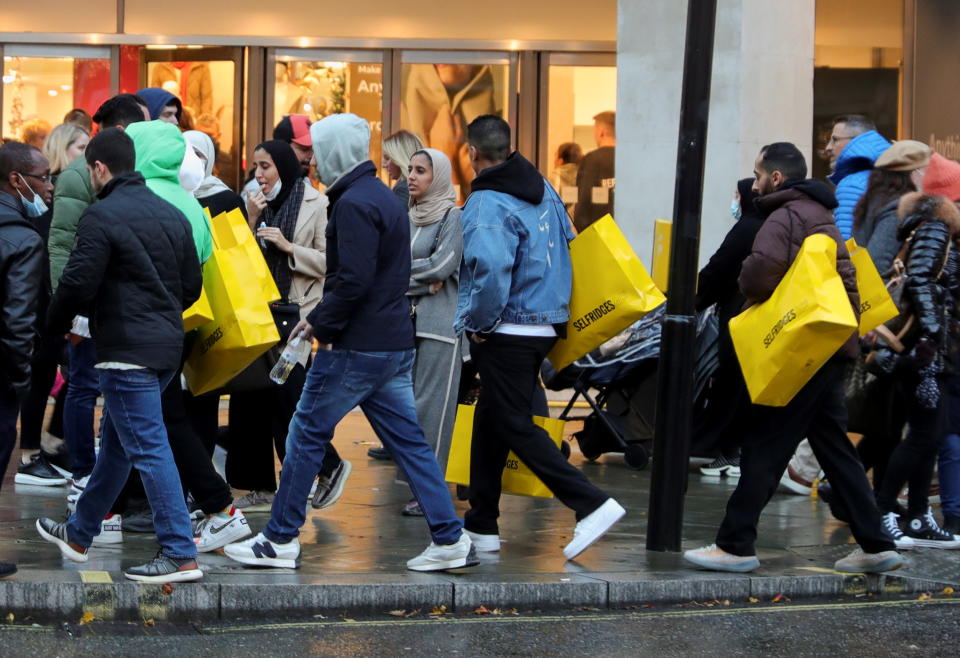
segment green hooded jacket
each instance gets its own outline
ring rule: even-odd
[[[74,246],[77,227],[81,213],[97,199],[92,187],[85,157],[80,156],[61,172],[56,181],[54,192],[54,199],[48,246],[52,287],[55,291]]]
[[[184,156],[186,143],[179,129],[172,124],[159,120],[129,124],[126,131],[133,141],[136,149],[136,170],[144,176],[147,186],[156,194],[180,210],[190,223],[200,263],[204,263],[212,254],[212,239],[210,227],[205,213],[197,200],[179,185],[179,172]]]

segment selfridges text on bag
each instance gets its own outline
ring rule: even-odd
[[[771,406],[785,406],[812,377],[840,348],[858,328],[858,322],[841,278],[836,269],[837,242],[828,235],[816,234],[806,239],[793,263],[769,299],[748,309],[732,319],[729,324],[732,341],[753,403]]]
[[[557,342],[547,357],[558,371],[590,352],[664,302],[666,298],[657,287],[611,216],[608,214],[581,232],[569,245],[572,264],[572,290],[569,308],[570,316],[566,330],[566,337]]]
[[[860,298],[859,336],[864,335],[886,322],[896,317],[900,312],[889,292],[868,251],[856,243],[851,237],[846,243],[852,261],[856,269],[857,285]]]

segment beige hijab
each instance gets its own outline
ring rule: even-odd
[[[426,191],[418,200],[410,199],[409,217],[414,225],[420,227],[429,225],[441,220],[446,212],[456,204],[457,197],[452,180],[452,169],[450,161],[446,154],[433,148],[426,148],[421,151],[426,153],[432,162],[433,174],[433,179]]]

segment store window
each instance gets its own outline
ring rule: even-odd
[[[42,143],[41,135],[63,122],[64,116],[73,108],[82,108],[92,115],[110,95],[110,48],[9,45],[4,47],[3,76],[2,138],[21,140],[25,134],[32,135]]]
[[[401,80],[401,127],[418,135],[427,146],[443,151],[451,158],[455,186],[459,186],[461,199],[467,194],[474,175],[470,163],[466,140],[466,127],[475,117],[486,114],[496,114],[510,121],[509,101],[510,57],[496,53],[442,53],[409,51],[403,53]]]
[[[541,140],[545,150],[541,153],[542,171],[557,190],[580,230],[608,212],[612,213],[615,184],[614,162],[615,148],[616,69],[613,55],[584,55],[550,54],[548,58],[547,81],[547,115],[546,138]]]
[[[368,121],[371,129],[370,160],[379,164],[381,156],[383,115],[383,65],[381,52],[277,50],[275,57],[272,125],[276,125],[283,116],[291,114],[306,114],[312,122],[333,114],[350,112]]]

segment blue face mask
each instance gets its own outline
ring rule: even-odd
[[[740,202],[735,199],[731,202],[730,209],[730,213],[735,220],[739,220],[742,215],[742,210]]]
[[[38,217],[47,212],[48,207],[40,195],[33,191],[32,187],[28,184],[22,175],[18,174],[25,185],[30,189],[34,196],[32,201],[27,201],[25,197],[18,191],[21,201],[24,206],[25,212],[28,217]]]

